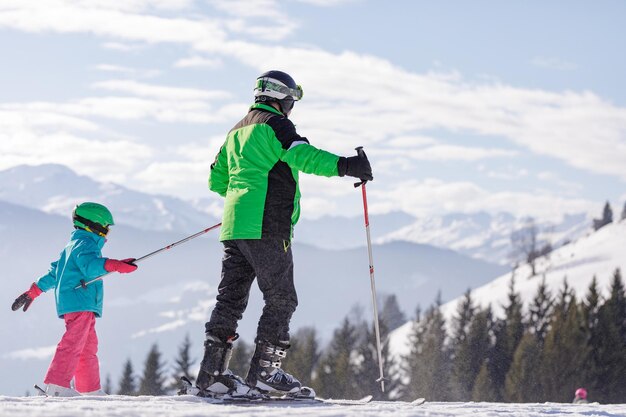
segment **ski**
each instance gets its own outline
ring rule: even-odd
[[[42,389],[39,385],[35,384],[34,383],[34,387],[39,393],[39,395],[48,396],[44,389]]]
[[[373,397],[370,395],[358,400],[336,399],[323,399],[310,396],[311,391],[308,387],[303,387],[301,393],[308,393],[305,395],[290,395],[276,396],[254,392],[253,394],[241,396],[232,396],[228,394],[220,394],[206,395],[200,392],[196,386],[195,388],[189,379],[184,376],[181,379],[182,386],[177,395],[193,395],[202,399],[208,403],[213,404],[236,404],[240,405],[283,404],[301,404],[305,405],[318,404],[341,405],[363,405],[371,402]]]

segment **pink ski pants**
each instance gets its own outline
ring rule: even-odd
[[[75,389],[79,392],[83,393],[95,391],[100,389],[99,361],[97,357],[98,341],[95,329],[95,314],[91,312],[77,312],[64,315],[66,330],[57,348],[44,380],[45,384],[54,384],[64,387],[70,387],[70,381],[75,378]]]

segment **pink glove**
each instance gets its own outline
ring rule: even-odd
[[[39,296],[43,292],[34,282],[28,291],[27,291],[22,294],[16,299],[12,305],[12,310],[15,311],[23,306],[23,311],[26,312],[33,300]]]
[[[121,260],[111,259],[107,259],[105,262],[104,267],[107,272],[111,272],[128,273],[135,271],[137,268],[137,264],[136,266],[133,262],[137,259],[133,258],[129,258]]]

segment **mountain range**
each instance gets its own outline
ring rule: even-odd
[[[186,201],[172,196],[143,193],[114,183],[102,183],[88,177],[79,175],[65,166],[56,164],[46,164],[37,166],[21,165],[0,172],[0,200],[41,210],[45,212],[67,216],[77,202],[91,200],[107,205],[114,212],[119,223],[143,230],[168,231],[191,234],[219,221],[215,207],[221,207],[221,197],[207,190],[207,197],[194,201]],[[398,211],[390,213],[370,215],[370,228],[373,241],[382,244],[394,241],[404,241],[451,249],[470,257],[502,265],[510,265],[510,236],[512,231],[520,228],[527,219],[516,217],[508,213],[455,213],[417,218],[405,212]],[[325,216],[314,219],[302,218],[295,229],[295,241],[327,249],[344,249],[365,246],[364,219],[359,217]],[[540,240],[557,247],[584,234],[591,226],[591,217],[588,213],[564,214],[559,222],[536,221]]]

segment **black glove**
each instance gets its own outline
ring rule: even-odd
[[[372,181],[373,179],[371,166],[367,157],[364,151],[361,151],[358,155],[349,157],[340,157],[338,164],[338,172],[340,177],[345,175],[361,179],[361,180]]]
[[[43,292],[34,282],[29,289],[29,290],[20,295],[14,302],[11,307],[14,312],[23,306],[23,311],[26,312],[35,298],[36,298]]]
[[[23,311],[27,311],[30,305],[33,301],[33,300],[28,294],[24,293],[23,293],[16,299],[12,305],[12,310],[15,311],[22,307],[23,305]]]

